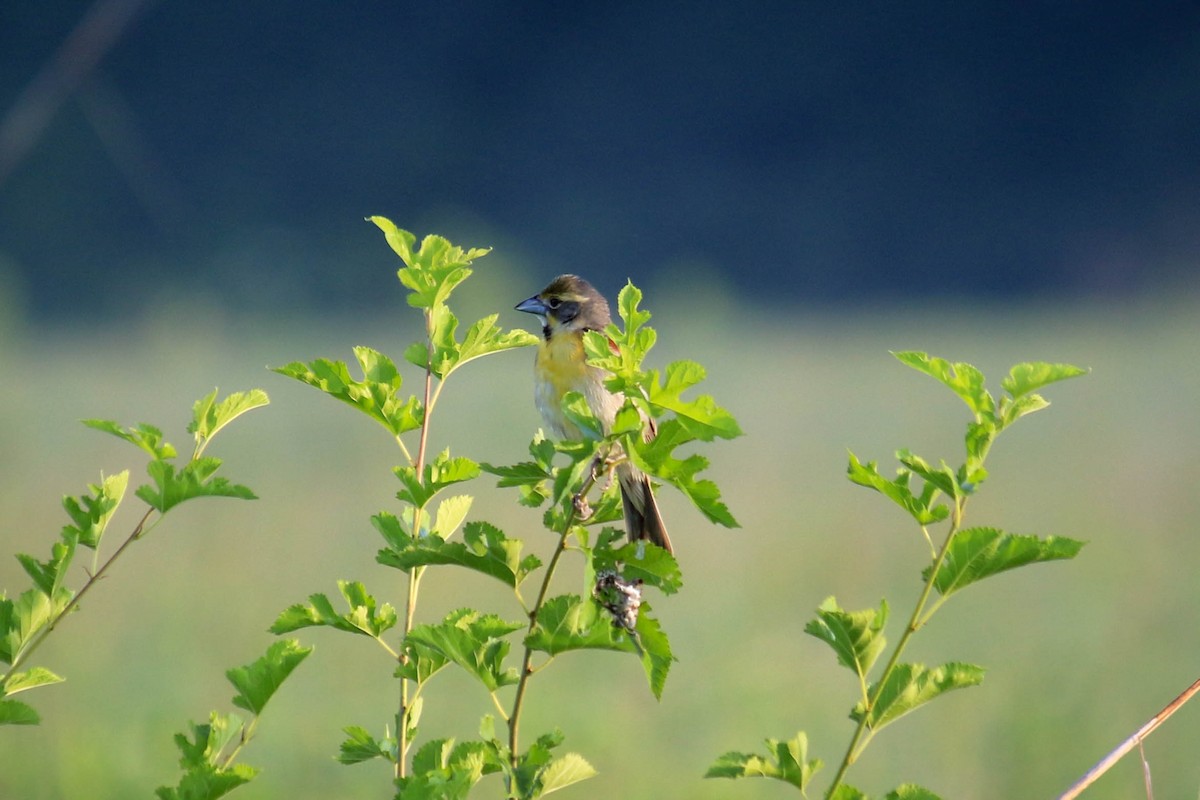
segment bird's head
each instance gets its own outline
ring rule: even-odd
[[[548,337],[560,330],[574,331],[603,330],[611,320],[608,304],[604,297],[587,281],[575,275],[567,274],[556,278],[540,292],[516,305],[515,309],[537,315],[543,324],[544,333]]]

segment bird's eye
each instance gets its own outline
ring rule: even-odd
[[[560,306],[562,301],[556,297],[552,297],[547,300],[547,305],[551,310],[556,309]]]

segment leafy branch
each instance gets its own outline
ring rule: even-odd
[[[968,407],[972,415],[965,437],[965,459],[956,469],[941,461],[937,466],[904,449],[895,454],[900,466],[892,478],[882,475],[875,462],[863,462],[850,452],[848,476],[853,483],[875,490],[904,510],[915,522],[931,552],[931,562],[921,573],[922,587],[904,628],[889,652],[884,631],[891,610],[885,599],[878,608],[852,612],[842,609],[832,596],[822,603],[804,631],[829,645],[840,664],[855,674],[859,696],[849,715],[856,725],[824,797],[828,800],[852,800],[867,796],[845,782],[846,775],[880,731],[903,716],[950,691],[977,685],[983,680],[983,667],[953,661],[934,668],[901,660],[909,643],[951,596],[967,586],[1004,571],[1039,562],[1073,558],[1084,544],[1071,538],[1015,535],[991,527],[965,527],[967,504],[987,478],[986,457],[999,434],[1017,420],[1050,404],[1034,390],[1086,372],[1068,364],[1028,363],[1015,365],[1001,384],[1005,394],[997,401],[985,386],[984,376],[977,368],[912,351],[893,353],[900,362],[947,385]],[[803,732],[790,741],[767,740],[767,754],[726,753],[711,766],[706,777],[769,777],[789,783],[805,794],[810,780],[822,766],[821,760],[807,758],[808,740]],[[937,798],[930,790],[907,783],[888,793],[886,798]],[[939,546],[935,544],[929,527],[945,521],[949,526]],[[886,651],[884,666],[875,674],[874,666]]]
[[[149,534],[169,511],[181,503],[197,497],[255,498],[250,490],[216,475],[222,460],[202,454],[216,434],[237,417],[270,401],[261,389],[235,393],[218,402],[216,389],[196,402],[188,429],[195,441],[190,459],[180,467],[175,462],[177,452],[157,427],[143,423],[125,429],[114,421],[94,419],[83,420],[86,426],[111,434],[143,450],[151,458],[146,469],[151,481],[138,487],[133,493],[148,506],[130,532],[108,557],[100,561],[100,544],[128,488],[129,471],[123,471],[88,486],[89,493],[62,499],[71,522],[63,527],[46,562],[24,553],[16,556],[34,585],[11,601],[0,593],[0,663],[8,666],[0,676],[0,724],[37,724],[39,717],[32,707],[10,697],[18,693],[64,680],[44,667],[24,667],[68,615],[79,609],[83,598],[100,582],[129,547]],[[77,591],[66,586],[70,567],[80,546],[93,551],[92,564],[86,569],[86,578]]]

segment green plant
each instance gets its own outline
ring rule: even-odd
[[[204,496],[254,499],[252,491],[216,475],[222,460],[204,454],[214,436],[239,415],[270,402],[262,390],[234,393],[217,403],[216,390],[194,403],[192,420],[187,430],[195,437],[191,457],[178,469],[176,448],[164,440],[161,430],[145,423],[125,428],[110,420],[84,419],[86,426],[117,436],[143,450],[151,459],[146,467],[150,481],[138,487],[134,493],[147,506],[129,534],[104,561],[100,560],[102,539],[128,488],[129,470],[102,478],[99,484],[89,485],[89,494],[62,499],[71,522],[63,527],[46,562],[24,553],[16,556],[34,584],[12,600],[0,593],[0,663],[8,666],[0,677],[0,724],[37,724],[40,719],[36,711],[22,701],[11,699],[15,694],[64,680],[49,670],[40,666],[24,667],[69,614],[79,609],[83,599],[107,574],[129,546],[146,537],[172,509],[187,500]],[[93,552],[86,578],[77,591],[67,585],[71,565],[80,546]]]
[[[885,599],[876,610],[845,611],[832,596],[822,603],[804,631],[830,646],[838,662],[855,674],[858,698],[849,715],[855,725],[846,750],[824,795],[827,800],[855,800],[867,796],[844,781],[848,772],[880,731],[903,716],[951,690],[977,685],[983,679],[983,667],[953,661],[934,668],[901,660],[910,640],[956,592],[995,574],[1032,563],[1074,557],[1084,544],[1073,539],[1010,534],[992,527],[964,527],[966,505],[988,476],[984,462],[998,434],[1022,417],[1049,405],[1035,390],[1052,383],[1083,374],[1085,370],[1065,364],[1029,363],[1015,365],[1001,384],[1005,394],[997,401],[986,388],[983,374],[968,363],[953,363],[918,352],[895,352],[899,361],[941,382],[966,403],[974,418],[967,425],[964,462],[954,469],[944,461],[935,466],[905,449],[896,453],[900,466],[894,478],[882,476],[875,462],[863,463],[850,452],[848,476],[853,483],[875,490],[909,513],[930,549],[930,563],[922,572],[922,588],[902,630],[889,652],[884,630],[891,611]],[[726,753],[711,766],[705,777],[768,777],[794,785],[804,796],[822,761],[808,756],[808,737],[802,732],[790,740],[768,739],[766,754]],[[920,800],[937,797],[929,789],[906,783],[885,795],[890,800]],[[929,528],[943,522],[949,527],[938,545]]]
[[[489,251],[455,247],[439,236],[417,239],[382,217],[371,217],[404,265],[397,272],[411,306],[423,312],[425,337],[406,349],[403,357],[423,374],[419,395],[403,395],[401,375],[393,359],[368,347],[353,349],[362,377],[352,376],[347,363],[323,359],[289,364],[275,370],[347,403],[378,422],[396,442],[405,461],[393,471],[400,483],[398,513],[380,512],[371,519],[384,544],[375,560],[406,575],[400,606],[380,601],[359,582],[339,581],[344,611],[322,593],[283,611],[271,629],[278,634],[319,625],[373,639],[389,661],[400,684],[391,728],[378,738],[362,725],[346,726],[339,759],[349,765],[379,758],[389,762],[399,798],[462,798],[487,774],[501,774],[507,798],[534,798],[590,777],[594,768],[578,753],[554,754],[564,737],[557,729],[527,740],[520,727],[530,682],[561,653],[579,650],[615,650],[639,657],[654,695],[661,694],[673,656],[667,638],[641,597],[644,584],[671,594],[682,584],[678,566],[670,554],[645,542],[620,544],[621,532],[605,524],[622,517],[616,487],[607,477],[623,457],[653,476],[678,488],[716,523],[736,525],[713,483],[696,477],[708,464],[701,455],[676,456],[679,447],[741,434],[734,419],[705,395],[688,401],[681,395],[705,378],[703,368],[689,361],[672,364],[663,372],[642,370],[641,362],[656,339],[635,287],[628,285],[617,303],[624,327],[588,334],[589,360],[610,371],[609,388],[627,397],[611,431],[603,431],[579,394],[564,398],[564,411],[587,435],[584,441],[553,442],[538,433],[529,446],[529,460],[509,465],[483,464],[432,446],[431,426],[439,399],[451,375],[475,358],[536,344],[537,338],[521,330],[502,331],[495,314],[473,323],[459,340],[457,318],[448,305],[453,290],[472,274],[472,264]],[[429,567],[456,565],[500,581],[512,590],[520,620],[462,607],[437,622],[418,622],[419,589]],[[418,746],[418,726],[432,679],[450,665],[462,669],[480,684],[490,712],[483,715],[476,740],[432,739]],[[481,520],[466,521],[474,500],[470,495],[446,492],[486,472],[518,491],[521,505],[545,508],[542,517],[554,549],[546,562],[526,551],[526,543]],[[552,596],[550,584],[570,551],[582,556],[584,592]],[[657,421],[658,436],[647,442],[643,433],[647,418]]]

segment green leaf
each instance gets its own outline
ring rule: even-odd
[[[867,800],[867,795],[852,786],[843,783],[839,785],[835,791],[829,796],[828,800]]]
[[[876,462],[861,463],[854,453],[850,452],[849,457],[848,477],[853,483],[876,490],[909,512],[920,525],[928,525],[946,519],[950,511],[944,504],[932,505],[937,495],[935,484],[927,483],[925,491],[919,496],[913,494],[909,488],[909,479],[911,474],[910,470],[898,470],[896,480],[888,480],[879,473]]]
[[[414,251],[412,247],[416,240],[414,235],[398,228],[387,217],[373,216],[367,218],[383,231],[389,244],[406,265],[397,272],[402,284],[411,290],[408,300],[410,306],[421,308],[431,308],[445,303],[453,289],[470,275],[471,271],[468,267],[474,260],[487,254],[491,249],[473,249],[465,251],[439,236],[428,236],[423,239],[418,250]]]
[[[348,738],[341,743],[337,760],[341,763],[347,765],[359,763],[377,758],[382,758],[391,762],[393,743],[389,740],[377,740],[363,728],[358,726],[348,726],[343,729]]]
[[[256,769],[247,765],[237,764],[228,767],[220,766],[221,753],[232,737],[242,729],[242,721],[235,715],[222,716],[213,712],[208,725],[191,725],[192,737],[191,741],[183,734],[177,734],[174,739],[182,754],[180,764],[185,772],[176,788],[160,787],[156,790],[156,796],[162,800],[214,800],[221,797],[253,779],[257,773]]]
[[[17,554],[17,558],[26,572],[32,579],[37,590],[51,598],[60,592],[75,550],[75,538],[53,543],[51,557],[46,563],[26,554]]]
[[[118,423],[109,420],[93,419],[84,419],[83,424],[94,429],[111,434],[133,444],[149,454],[153,459],[165,459],[174,458],[177,454],[175,448],[163,440],[161,430],[151,425],[142,423],[127,429],[122,428]]]
[[[1068,364],[1055,364],[1043,362],[1018,363],[1012,367],[1008,376],[1003,379],[1001,384],[1003,389],[1016,399],[1048,384],[1087,374],[1088,370]]]
[[[675,660],[666,635],[658,621],[651,616],[649,603],[643,603],[634,632],[635,636],[633,643],[640,657],[652,692],[656,699],[661,699],[670,667]]]
[[[239,693],[232,700],[234,705],[258,715],[281,684],[312,651],[312,647],[304,647],[294,640],[281,640],[273,643],[262,657],[242,667],[229,669],[225,675]]]
[[[468,495],[459,495],[443,499],[439,504],[435,517],[431,532],[443,539],[449,539],[462,524],[472,504],[473,498]]]
[[[536,623],[524,642],[529,647],[553,656],[568,651],[582,649],[598,649],[636,652],[636,648],[625,634],[611,624],[608,618],[599,613],[596,605],[591,599],[585,600],[576,595],[562,595],[545,600],[538,612]]]
[[[35,725],[40,723],[40,717],[34,709],[26,704],[14,700],[0,699],[0,725]]]
[[[867,717],[867,726],[876,731],[933,699],[951,690],[978,685],[983,679],[985,671],[981,667],[964,663],[952,662],[931,670],[920,664],[900,663],[890,673],[882,687],[872,685],[868,695],[874,699],[874,705]],[[864,703],[860,700],[851,714],[852,719],[859,722],[865,714]]]
[[[350,377],[348,366],[344,362],[318,359],[310,363],[293,362],[282,367],[273,368],[273,371],[319,389],[329,395],[356,408],[379,423],[395,436],[420,428],[425,411],[416,397],[400,397],[402,378],[390,358],[369,347],[354,347],[354,352],[364,377],[360,380]]]
[[[834,651],[839,662],[853,671],[864,680],[878,657],[887,645],[883,632],[890,610],[885,600],[881,600],[880,610],[870,609],[854,612],[847,612],[839,607],[832,595],[817,608],[817,617],[806,624],[805,632],[827,643]]]
[[[973,583],[1000,572],[1037,562],[1074,558],[1084,546],[1083,542],[1069,538],[1052,536],[1044,539],[1035,536],[1008,534],[994,528],[981,527],[961,530],[954,537],[934,581],[934,587],[942,596],[948,596]],[[930,568],[927,568],[922,575],[928,581]]]
[[[188,432],[194,435],[197,445],[197,456],[204,447],[219,431],[233,420],[249,411],[269,404],[267,393],[260,389],[254,389],[247,392],[234,392],[218,403],[215,401],[218,390],[214,389],[211,393],[197,401],[193,408],[193,419],[188,428]]]
[[[68,589],[61,589],[52,597],[38,590],[30,589],[23,592],[13,601],[0,596],[0,662],[12,664],[36,634],[65,609],[73,594]]]
[[[712,396],[702,395],[688,401],[681,398],[682,393],[705,379],[706,373],[703,365],[690,361],[677,361],[667,366],[664,383],[660,384],[658,370],[649,372],[650,377],[649,404],[672,411],[679,417],[690,434],[703,441],[712,441],[715,437],[730,439],[743,435],[738,423],[730,413],[716,404]]]
[[[154,483],[142,485],[134,494],[161,513],[165,513],[177,505],[187,500],[202,496],[229,497],[241,499],[257,499],[252,491],[244,486],[230,483],[226,479],[212,476],[222,463],[220,459],[212,457],[200,457],[189,462],[177,473],[171,463],[159,460],[148,462],[147,471]]]
[[[457,341],[456,332],[458,321],[445,305],[439,305],[430,310],[431,340],[434,352],[431,358],[428,346],[423,343],[414,343],[405,354],[409,361],[423,368],[427,367],[440,379],[445,379],[456,369],[471,361],[487,355],[525,346],[536,345],[540,339],[522,329],[504,331],[497,327],[498,314],[491,315],[477,321],[469,327],[461,344]]]
[[[422,476],[418,477],[416,467],[404,466],[395,468],[394,472],[404,487],[396,496],[400,499],[418,507],[423,507],[440,491],[453,484],[467,481],[479,476],[480,466],[469,458],[461,457],[450,458],[448,448],[440,453],[429,463],[425,464]]]
[[[396,610],[389,604],[385,603],[377,607],[375,598],[369,594],[361,582],[338,581],[338,587],[350,610],[344,613],[338,613],[324,594],[310,595],[310,605],[294,605],[285,610],[271,626],[270,631],[277,635],[292,632],[301,628],[315,626],[326,626],[348,632],[377,638],[397,624]]]
[[[666,594],[673,594],[682,587],[682,573],[674,556],[664,549],[644,541],[627,542],[619,548],[597,547],[592,558],[592,573],[608,569],[619,572],[628,580],[641,580],[648,585],[655,586]],[[606,528],[621,536],[621,531]]]
[[[709,768],[704,778],[730,778],[759,777],[772,778],[795,786],[803,793],[812,777],[822,766],[821,759],[807,759],[807,735],[800,731],[795,738],[786,741],[773,739],[766,739],[767,755],[728,752],[719,757]]]
[[[1051,404],[1039,394],[1027,394],[1013,399],[1006,397],[1002,398],[1000,404],[1000,414],[1001,422],[1005,427],[1023,416],[1047,408]]]
[[[994,418],[995,401],[985,387],[983,374],[972,365],[962,362],[952,363],[940,358],[934,357],[922,352],[909,351],[891,353],[901,362],[942,382],[958,395],[975,414],[978,419]]]
[[[462,566],[495,578],[514,588],[520,585],[529,574],[541,565],[540,559],[533,554],[522,558],[523,541],[509,539],[497,528],[485,522],[471,522],[465,526],[463,543],[447,542],[436,535],[423,536],[415,539],[400,529],[397,521],[391,515],[381,514],[373,518],[377,527],[382,526],[390,531],[386,536],[391,546],[381,551],[376,558],[379,563],[407,571],[415,567],[439,564]]]
[[[903,448],[896,452],[897,460],[912,472],[950,497],[959,497],[965,493],[962,489],[956,472],[944,461],[936,469],[922,458]]]
[[[891,791],[885,796],[884,800],[942,800],[939,796],[929,790],[914,784],[904,784]]]
[[[515,668],[504,668],[503,661],[510,648],[510,643],[505,636],[524,627],[523,623],[505,621],[494,615],[483,615],[469,609],[461,609],[449,615],[440,625],[416,625],[405,639],[405,647],[415,649],[419,655],[423,651],[431,651],[458,665],[481,681],[489,692],[506,685],[515,684],[519,677]]]
[[[697,454],[693,454],[683,459],[676,458],[673,454],[675,447],[696,439],[678,418],[666,419],[660,426],[656,436],[649,441],[643,441],[638,437],[624,437],[626,451],[637,466],[655,477],[676,487],[712,522],[731,528],[736,528],[741,526],[722,501],[719,487],[710,480],[697,480],[695,475],[709,466],[709,460]]]
[[[545,795],[579,782],[594,777],[597,773],[593,766],[577,753],[568,753],[551,760],[540,773],[541,794]]]
[[[9,697],[23,691],[41,686],[62,682],[64,679],[47,669],[39,667],[35,667],[27,671],[12,674],[0,689],[0,697]]]
[[[75,540],[93,550],[98,546],[110,520],[123,498],[128,484],[129,471],[125,470],[112,476],[102,477],[100,485],[88,484],[91,495],[82,495],[78,497],[64,496],[63,506],[74,525],[63,526],[61,536],[64,541]]]

